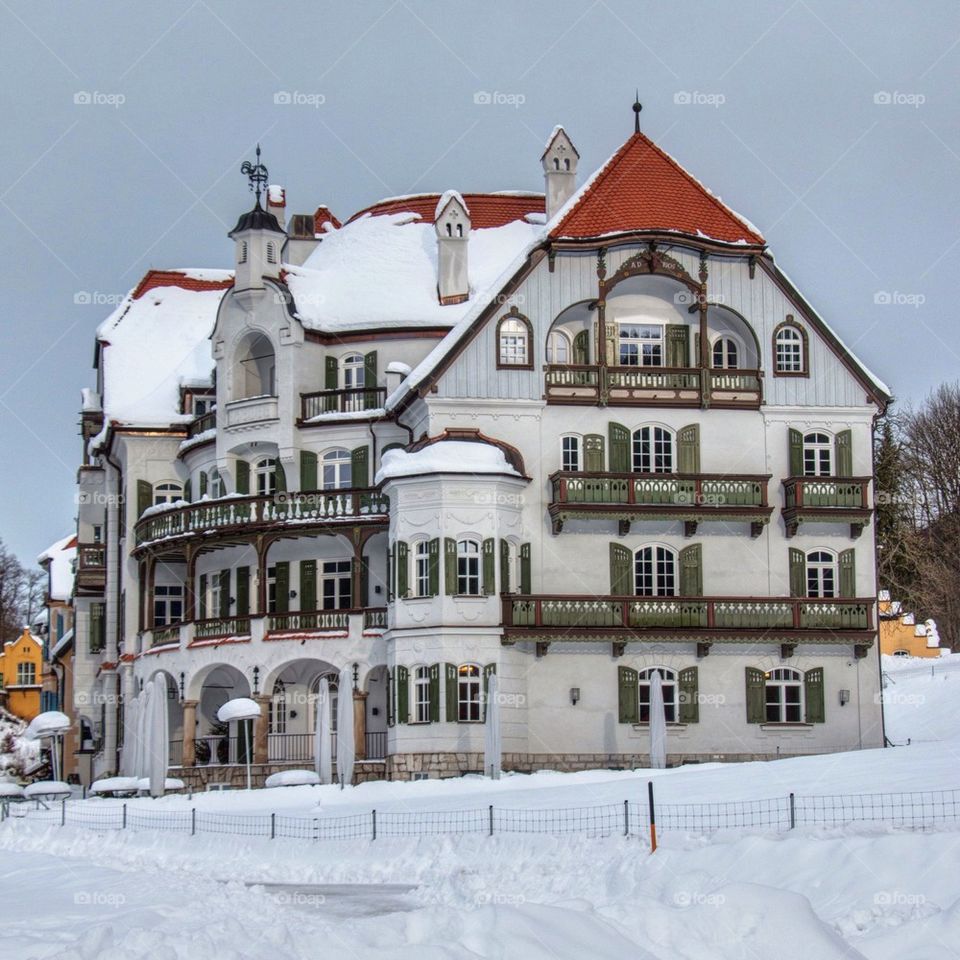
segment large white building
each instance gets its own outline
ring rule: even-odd
[[[244,742],[214,718],[226,698],[251,695],[264,705],[252,742],[257,775],[312,757],[316,691],[320,679],[351,667],[361,777],[440,776],[480,769],[487,679],[498,674],[506,769],[578,768],[646,763],[650,671],[665,678],[669,762],[768,757],[882,745],[871,480],[873,428],[890,397],[779,270],[757,229],[726,207],[638,130],[581,186],[575,144],[558,126],[541,156],[545,193],[431,194],[383,200],[341,222],[326,208],[286,219],[284,190],[272,185],[232,230],[236,270],[151,270],[96,333],[97,387],[84,395],[84,462],[80,472],[74,709],[96,730],[95,776],[119,769],[124,744],[123,708],[154,674],[167,675],[174,763],[193,782],[228,779]]]

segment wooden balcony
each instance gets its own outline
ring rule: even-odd
[[[767,491],[769,475],[595,473],[559,471],[551,475],[552,496],[549,508],[554,534],[560,533],[566,520],[618,520],[621,536],[629,532],[631,522],[646,520],[683,520],[686,534],[692,537],[700,521],[711,520],[750,523],[752,536],[758,537],[774,509],[768,504]]]
[[[232,616],[200,619],[193,622],[193,642],[204,640],[223,639],[230,637],[249,637],[251,633],[251,616]]]
[[[640,366],[546,365],[544,376],[547,403],[597,405],[702,407],[709,406],[756,409],[762,400],[762,376],[759,370],[733,370]]]
[[[502,603],[503,643],[531,640],[540,643],[606,641],[619,645],[639,641],[675,642],[694,641],[700,645],[699,655],[705,655],[710,643],[777,643],[788,649],[798,643],[832,644],[854,642],[859,656],[874,641],[873,599],[815,599],[811,598],[591,596],[546,595],[540,596],[503,596]]]
[[[77,592],[82,595],[101,595],[105,589],[106,573],[106,545],[98,543],[82,543],[77,546],[76,586]]]
[[[351,632],[351,622],[353,617],[358,619],[353,625],[353,631],[379,630],[386,628],[386,609],[367,607],[309,611],[298,611],[281,614],[268,614],[266,618],[266,633],[270,635],[290,633],[295,634],[309,632]]]
[[[209,430],[215,429],[216,425],[216,410],[211,410],[195,418],[187,425],[187,434],[188,438],[193,438]]]
[[[850,537],[858,537],[869,522],[872,515],[869,499],[870,478],[792,477],[783,481],[784,499],[783,514],[787,537],[795,536],[802,522],[850,523]]]
[[[237,538],[273,530],[292,528],[315,528],[319,532],[328,532],[339,526],[387,524],[388,520],[389,499],[375,488],[351,488],[347,489],[317,491],[281,492],[268,496],[231,496],[215,500],[207,500],[150,514],[139,521],[135,528],[137,548],[159,542],[172,543],[184,538],[221,536]]]
[[[301,394],[301,423],[327,414],[346,413],[353,413],[376,410],[384,406],[386,398],[386,388],[379,387],[325,390],[311,393]]]

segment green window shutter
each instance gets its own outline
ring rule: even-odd
[[[430,665],[429,672],[430,723],[435,723],[440,721],[440,663]]]
[[[248,495],[250,487],[250,468],[248,462],[241,460],[237,460],[235,467],[235,493],[242,495]]]
[[[396,683],[397,691],[396,702],[397,706],[396,713],[396,720],[398,724],[406,724],[409,720],[409,672],[407,667],[398,665],[396,669]]]
[[[301,560],[300,567],[299,611],[313,611],[317,609],[317,560]]]
[[[805,672],[804,677],[805,712],[805,722],[810,723],[825,723],[824,686],[824,676],[822,668],[815,668]]]
[[[431,596],[438,596],[440,592],[440,565],[439,561],[440,543],[439,538],[434,538],[428,543],[429,581],[429,591]]]
[[[219,610],[218,615],[222,618],[226,618],[230,616],[230,572],[228,568],[219,572]]]
[[[680,670],[678,674],[679,701],[678,718],[680,723],[697,723],[699,719],[698,688],[698,667],[694,666]]]
[[[689,367],[689,327],[685,324],[667,324],[666,329],[666,366],[670,367],[683,368]]]
[[[837,477],[851,477],[853,473],[852,452],[852,433],[849,429],[837,433],[835,437],[835,472]]]
[[[459,715],[458,702],[458,673],[456,665],[448,663],[445,666],[445,683],[446,717],[446,722],[458,722]]]
[[[455,540],[451,538],[444,538],[444,568],[445,590],[446,595],[451,596],[456,595],[458,586],[457,567],[457,545]]]
[[[206,619],[208,615],[207,606],[207,575],[203,574],[199,576],[198,591],[199,595],[198,599],[199,619]]]
[[[199,496],[201,499],[208,493],[208,474],[204,471],[199,472]]]
[[[378,369],[377,358],[377,352],[375,350],[364,354],[364,386],[367,388],[375,388],[377,385]]]
[[[276,584],[275,595],[276,599],[275,608],[275,612],[279,614],[285,614],[289,612],[289,596],[290,590],[289,567],[289,562],[285,561],[275,563],[276,575]]]
[[[700,332],[694,332],[694,348],[693,365],[699,367],[701,364]],[[712,366],[712,356],[708,358],[708,366]]]
[[[682,549],[679,553],[680,577],[679,576],[680,596],[687,597],[698,597],[703,595],[702,544],[692,544]]]
[[[236,612],[238,616],[247,616],[250,612],[249,598],[250,572],[250,568],[246,566],[237,568],[236,575]]]
[[[792,428],[789,431],[789,463],[790,475],[794,477],[803,476],[804,472],[803,459],[803,433],[797,430]]]
[[[677,455],[677,471],[681,474],[700,474],[700,431],[699,424],[691,424],[678,430],[676,435]]]
[[[287,492],[287,486],[285,470],[280,460],[276,458],[275,465],[275,470],[276,492]]]
[[[589,334],[589,330],[584,330],[577,334],[573,340],[573,363],[577,365],[586,365],[590,363]]]
[[[620,723],[635,724],[639,722],[638,681],[638,674],[636,670],[621,665],[618,669],[618,718]]]
[[[603,436],[590,434],[584,437],[584,468],[585,472],[601,473],[606,470],[605,457],[605,440]]]
[[[191,479],[187,478],[184,485],[183,499],[187,502],[192,502],[192,490]]]
[[[312,491],[318,489],[318,457],[315,452],[302,450],[300,453],[300,489],[306,491]]]
[[[765,672],[756,668],[749,667],[745,669],[746,681],[746,710],[748,723],[763,723],[765,719]]]
[[[409,596],[409,576],[408,545],[402,541],[397,541],[395,545],[396,551],[396,570],[397,594],[398,598],[403,598]]]
[[[339,365],[336,357],[328,356],[325,359],[325,390],[337,389],[339,385]]]
[[[510,570],[510,546],[508,541],[504,539],[500,539],[500,565],[501,589],[503,593],[511,593]]]
[[[368,459],[369,455],[367,446],[362,446],[352,450],[351,455],[352,476],[351,483],[354,488],[365,488],[369,486],[368,465]]]
[[[805,556],[802,550],[791,548],[789,552],[789,571],[790,593],[791,597],[805,597],[807,593]]]
[[[387,697],[387,712],[386,721],[388,727],[394,727],[394,704],[395,698],[393,692],[395,679],[393,671],[388,671],[387,687],[386,691]]]
[[[625,596],[634,594],[635,588],[633,573],[633,555],[628,548],[618,543],[610,543],[609,554],[611,594],[615,596]]]
[[[496,673],[496,664],[486,664],[483,668],[483,704],[482,719],[486,721],[486,712],[488,700],[489,678],[491,675]]]
[[[153,495],[152,486],[148,481],[142,480],[138,480],[136,485],[137,493],[137,513],[138,519],[152,504],[152,499]]]
[[[856,587],[855,550],[851,548],[840,552],[838,557],[839,575],[839,597],[844,598],[853,598],[857,596]]]
[[[482,587],[485,595],[491,596],[496,594],[495,561],[495,538],[489,538],[482,541]]]
[[[89,648],[91,653],[102,651],[105,645],[105,628],[104,605],[102,602],[95,602],[90,604],[90,619]]]
[[[519,551],[520,565],[520,575],[519,594],[528,595],[532,592],[531,577],[531,543],[525,543],[520,545]]]
[[[613,422],[608,422],[610,472],[616,473],[625,473],[630,472],[631,464],[631,438],[630,431],[623,425]]]

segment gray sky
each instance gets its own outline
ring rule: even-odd
[[[746,0],[706,3],[563,0],[369,0],[256,4],[243,0],[71,3],[0,0],[0,105],[5,173],[0,183],[0,253],[6,266],[2,294],[4,340],[0,356],[0,537],[26,561],[73,528],[73,483],[81,452],[77,429],[80,387],[91,384],[94,327],[112,310],[103,300],[124,294],[149,267],[231,266],[232,248],[224,233],[251,201],[238,166],[260,139],[272,179],[288,189],[288,212],[309,212],[324,201],[342,218],[382,196],[429,190],[543,189],[538,157],[552,125],[563,122],[580,150],[582,180],[631,133],[633,88],[641,90],[643,130],[763,231],[780,264],[847,342],[903,402],[920,399],[937,383],[958,377],[957,323],[950,300],[960,262],[960,5],[954,1]],[[510,95],[488,105],[473,102],[478,91]],[[274,102],[280,92],[298,95],[299,104]]]

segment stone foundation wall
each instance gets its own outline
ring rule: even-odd
[[[168,775],[183,781],[186,788],[196,792],[205,792],[210,784],[227,784],[234,789],[246,789],[246,767],[242,765],[207,765],[194,767],[171,767]],[[311,768],[309,764],[272,763],[251,765],[251,783],[253,788],[262,788],[270,775],[285,770]],[[385,779],[385,762],[369,762],[358,761],[354,768],[354,783]]]

